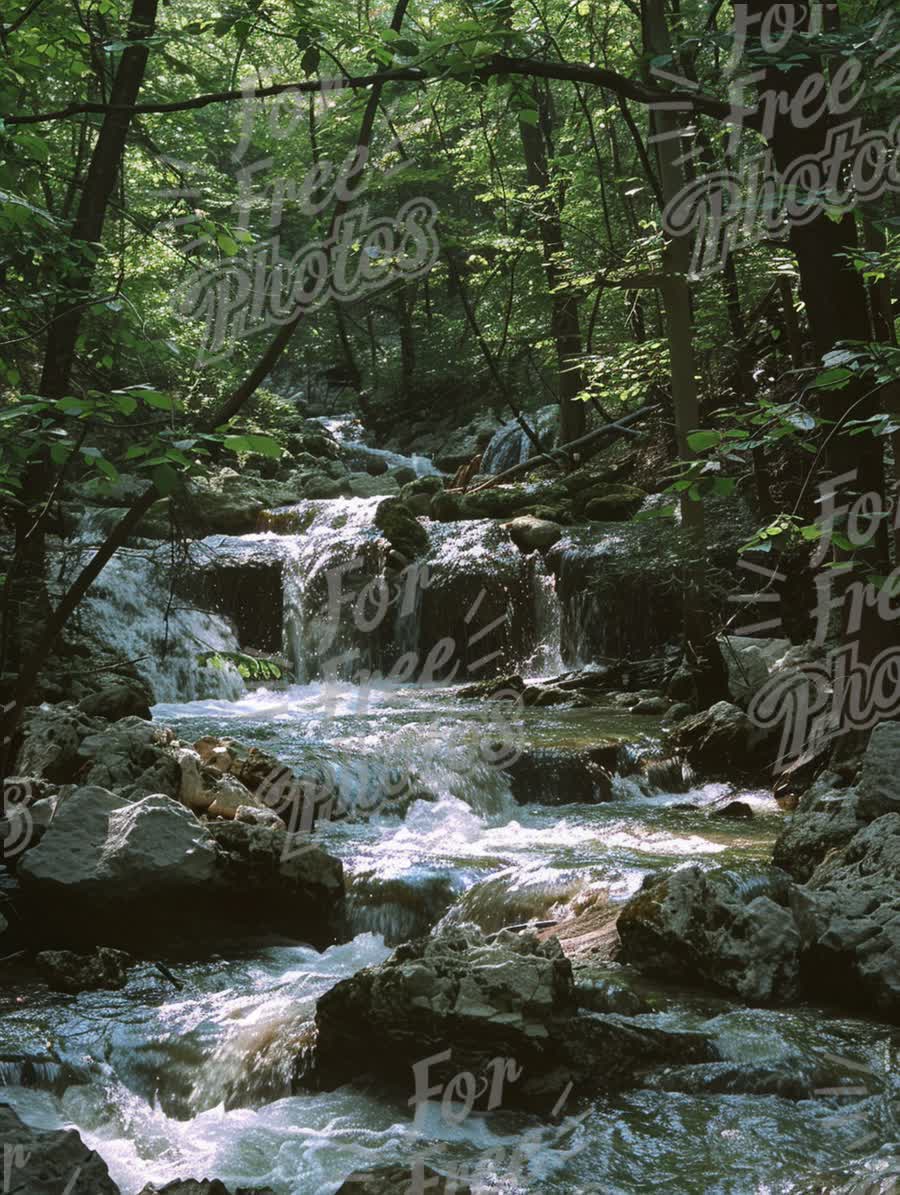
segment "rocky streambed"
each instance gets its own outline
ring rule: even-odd
[[[896,924],[895,813],[886,810],[895,726],[878,731],[857,783],[805,797],[786,834],[804,842],[805,876],[770,870],[773,845],[785,843],[785,816],[765,788],[696,779],[664,757],[658,722],[646,716],[558,706],[515,707],[516,761],[531,777],[486,763],[478,752],[498,731],[484,703],[451,689],[387,685],[362,696],[348,683],[329,695],[316,684],[154,709],[155,722],[50,709],[35,714],[25,760],[50,791],[76,780],[36,844],[18,856],[14,907],[26,912],[39,945],[89,953],[96,944],[125,949],[120,971],[108,957],[73,982],[69,955],[45,955],[38,975],[27,956],[9,961],[0,1027],[6,1142],[65,1167],[27,1191],[61,1191],[81,1165],[73,1191],[137,1193],[208,1175],[225,1186],[172,1187],[171,1191],[400,1191],[447,1175],[460,1191],[638,1192],[887,1191],[896,1171],[895,974],[883,940]],[[324,769],[344,794],[378,788],[382,802],[322,812],[312,834],[296,830],[258,794],[283,765],[296,777]],[[63,866],[68,887],[56,884],[54,857],[68,851],[86,870]],[[580,773],[572,804],[558,790]]]

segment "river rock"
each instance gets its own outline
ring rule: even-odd
[[[73,995],[86,990],[121,989],[127,983],[130,956],[124,952],[106,947],[100,947],[90,955],[82,955],[66,950],[39,951],[35,959],[36,966],[49,987],[53,990]]]
[[[845,848],[834,852],[817,867],[806,885],[792,888],[791,903],[802,940],[804,983],[819,997],[873,1009],[891,1021],[900,1022],[900,813],[888,813],[857,832]]]
[[[604,482],[595,480],[593,484],[579,489],[574,498],[573,507],[576,517],[600,521],[621,521],[629,519],[636,513],[647,496],[646,492],[638,487],[616,482]]]
[[[840,778],[832,773],[824,773],[800,799],[795,812],[789,817],[774,846],[773,863],[801,882],[806,882],[815,870],[831,851],[844,848],[865,823],[859,812],[859,796],[856,788],[842,787]]]
[[[78,702],[78,709],[89,716],[98,716],[112,722],[127,717],[137,717],[149,721],[152,717],[150,707],[153,701],[152,693],[145,682],[132,678],[125,678],[112,681]]]
[[[790,640],[782,638],[770,639],[739,636],[721,636],[718,640],[720,649],[727,671],[728,692],[734,702],[745,707],[756,692],[763,686],[791,648]]]
[[[119,1188],[111,1179],[105,1162],[98,1154],[88,1148],[75,1130],[51,1130],[34,1128],[23,1122],[9,1105],[0,1104],[0,1154],[3,1158],[4,1172],[11,1185],[4,1188],[12,1195],[93,1195],[119,1195]]]
[[[900,813],[900,721],[885,721],[874,727],[865,751],[858,786],[859,796],[857,810],[861,819],[870,821],[889,813]]]
[[[261,929],[305,940],[318,949],[343,939],[346,932],[345,895],[343,869],[341,861],[312,845],[307,834],[289,834],[282,828],[272,825],[253,824],[245,820],[210,822],[209,831],[218,852],[217,886],[227,894],[235,926],[258,935]]]
[[[351,473],[346,481],[352,497],[363,498],[382,496],[397,496],[400,488],[395,478],[387,474],[378,477],[372,476],[367,473]]]
[[[181,780],[180,769],[171,751],[172,733],[167,729],[132,716],[107,725],[82,739],[78,753],[88,763],[80,778],[83,783],[108,788],[130,799],[152,794],[177,795]]]
[[[240,1188],[233,1190],[226,1187],[220,1180],[196,1180],[192,1179],[184,1180],[179,1179],[169,1183],[162,1187],[148,1185],[141,1191],[140,1195],[275,1195],[271,1188]]]
[[[378,504],[373,522],[395,551],[410,561],[428,550],[429,540],[427,531],[404,502],[399,499],[388,499]]]
[[[560,539],[563,530],[558,523],[529,515],[525,515],[516,518],[506,525],[509,536],[518,548],[524,552],[545,551]]]
[[[312,1051],[300,1064],[301,1078],[330,1089],[367,1073],[409,1089],[413,1073],[421,1078],[420,1089],[449,1083],[461,1070],[487,1077],[493,1059],[513,1059],[522,1072],[503,1085],[503,1105],[551,1108],[571,1083],[581,1088],[606,1088],[635,1082],[642,1071],[666,1060],[696,1061],[717,1056],[708,1042],[700,1036],[639,1027],[621,1017],[579,1014],[571,964],[556,941],[538,942],[534,935],[504,931],[488,940],[473,927],[461,927],[401,945],[387,961],[342,981],[319,999],[316,1014],[316,1038]]]
[[[774,755],[772,734],[754,724],[740,708],[728,702],[720,701],[708,709],[684,719],[669,731],[670,743],[695,766],[709,773],[721,773],[735,770],[758,772],[772,763]]]
[[[339,938],[344,924],[343,870],[339,861],[309,845],[308,836],[290,836],[277,827],[225,821],[203,824],[182,803],[159,793],[132,803],[102,788],[79,788],[63,801],[40,843],[23,856],[17,870],[34,938],[56,944],[113,944],[141,950],[170,939],[200,945],[216,937],[278,932],[320,947]]]
[[[653,878],[626,904],[617,922],[621,943],[620,959],[649,974],[677,976],[697,983],[714,986],[753,1004],[766,1004],[794,997],[798,991],[800,937],[790,910],[775,902],[770,895],[754,893],[769,886],[763,878],[759,884],[742,884],[729,872],[706,871],[696,865]]]
[[[752,807],[745,802],[738,800],[733,800],[722,806],[711,811],[709,817],[727,820],[749,820],[753,819],[754,815]]]
[[[458,1179],[443,1175],[426,1165],[420,1164],[411,1166],[384,1166],[351,1174],[338,1189],[335,1195],[409,1195],[413,1192],[432,1193],[436,1195],[471,1195],[471,1187]]]
[[[126,797],[162,792],[175,797],[180,787],[180,769],[170,749],[172,733],[133,714],[112,722],[89,716],[78,708],[62,706],[43,706],[26,712],[23,744],[18,757],[19,771],[58,784],[91,785],[114,789]]]

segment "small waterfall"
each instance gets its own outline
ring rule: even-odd
[[[595,525],[591,530],[572,528],[547,554],[555,575],[561,610],[561,637],[563,658],[573,664],[608,659],[642,660],[661,653],[665,645],[678,641],[681,624],[678,555],[671,528],[658,522]]]
[[[408,617],[413,611],[391,609],[399,594],[392,590],[384,573],[388,546],[374,522],[382,498],[310,500],[273,512],[267,519],[270,528],[282,532],[280,539],[284,552],[284,651],[300,684],[317,678],[354,679],[364,670],[371,672],[382,668],[394,639],[395,616]]]
[[[480,471],[484,474],[497,474],[529,459],[537,451],[532,441],[517,420],[513,419],[503,425],[493,436],[484,452]],[[532,413],[525,413],[524,417],[545,449],[552,446],[558,424],[558,405],[552,404]]]
[[[418,455],[409,456],[365,444],[362,439],[364,432],[361,422],[354,416],[347,414],[333,417],[318,417],[315,421],[321,424],[340,444],[345,461],[353,468],[366,469],[372,462],[383,471],[401,467],[412,469],[418,476],[441,475],[429,457]]]
[[[134,666],[148,683],[157,702],[209,698],[235,700],[245,688],[236,667],[226,661],[219,666],[199,663],[199,657],[208,653],[232,653],[241,650],[232,626],[221,616],[197,608],[176,597],[169,583],[173,570],[169,545],[149,542],[140,547],[119,549],[95,581],[78,613],[84,628]],[[74,565],[78,569],[90,557],[78,552]]]
[[[530,658],[523,663],[523,673],[532,676],[555,676],[566,670],[561,651],[562,635],[562,610],[556,587],[556,580],[540,553],[534,552],[527,559],[534,616],[534,629],[535,649]]]

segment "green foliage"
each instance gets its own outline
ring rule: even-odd
[[[208,666],[221,670],[230,665],[236,668],[243,679],[255,683],[267,681],[280,681],[284,676],[284,663],[271,658],[252,656],[238,652],[206,652],[198,655],[197,659],[200,666]]]

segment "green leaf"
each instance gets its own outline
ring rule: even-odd
[[[526,109],[518,112],[518,118],[520,122],[532,126],[538,126],[539,122],[539,113],[534,110]]]
[[[818,389],[838,389],[844,387],[854,375],[851,371],[845,368],[840,367],[829,369],[818,375],[812,385]]]
[[[220,249],[228,256],[235,256],[239,251],[239,245],[231,236],[225,233],[219,233],[216,238],[217,243]]]
[[[692,452],[702,452],[719,444],[721,439],[720,432],[709,430],[701,430],[690,433],[687,438],[687,443]]]
[[[226,449],[236,453],[253,453],[277,459],[282,455],[282,449],[278,442],[269,436],[254,434],[225,436],[223,442]]]
[[[169,464],[159,464],[152,470],[152,479],[157,490],[164,498],[172,493],[178,482],[178,474]]]

